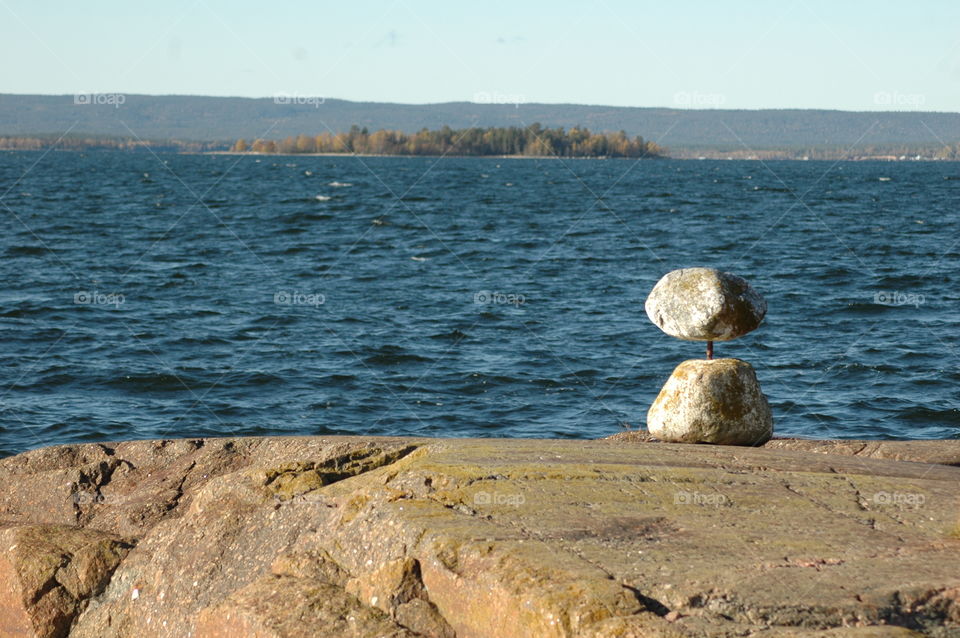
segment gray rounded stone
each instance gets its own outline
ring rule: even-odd
[[[742,277],[708,268],[689,268],[672,271],[661,278],[652,290],[645,303],[645,309],[651,321],[669,335],[685,340],[722,341],[732,340],[757,328],[765,316],[767,308],[765,300]]]
[[[751,365],[739,359],[726,358],[711,360],[689,360],[680,364],[671,375],[648,411],[647,426],[650,433],[663,441],[757,446],[771,439],[773,431],[772,413]]]

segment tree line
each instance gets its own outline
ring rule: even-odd
[[[132,138],[106,137],[76,135],[66,136],[40,135],[38,136],[0,136],[0,150],[34,151],[52,148],[70,151],[109,150],[133,151],[204,152],[227,149],[227,143],[172,140],[143,140]]]
[[[381,129],[373,132],[355,125],[346,132],[336,133],[327,132],[312,136],[303,134],[279,140],[256,139],[250,142],[240,138],[232,147],[232,152],[278,153],[285,154],[308,153],[336,153],[380,155],[437,155],[571,157],[616,157],[635,158],[664,156],[664,150],[654,142],[646,141],[640,136],[630,137],[622,130],[616,133],[593,133],[585,128],[544,128],[538,122],[526,127],[503,127],[452,129],[447,126],[437,130],[424,129],[412,134],[391,130]]]
[[[677,159],[758,159],[763,160],[784,159],[835,160],[850,161],[875,160],[937,160],[960,161],[960,143],[956,144],[900,144],[845,146],[827,145],[803,147],[759,148],[744,148],[740,146],[684,147],[672,148],[671,157]]]
[[[935,156],[937,159],[948,160],[954,160],[952,161],[960,160],[960,143],[956,143],[952,145],[944,145],[939,148]]]

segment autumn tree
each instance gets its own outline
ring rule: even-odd
[[[412,134],[383,129],[371,132],[365,127],[353,126],[347,131],[334,134],[326,132],[311,137],[307,135],[291,136],[279,142],[255,140],[250,150],[262,153],[348,153],[390,155],[442,155],[447,154],[471,156],[501,155],[506,156],[523,154],[540,157],[655,157],[663,155],[663,149],[639,136],[631,138],[622,130],[615,133],[591,133],[588,129],[577,126],[567,131],[563,127],[547,128],[536,122],[526,127],[503,127],[455,129],[445,126],[438,130],[423,129]],[[238,140],[233,147],[237,151],[248,148],[245,140]]]

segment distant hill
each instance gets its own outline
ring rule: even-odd
[[[596,132],[624,130],[630,136],[639,135],[672,151],[693,152],[697,149],[786,149],[835,147],[910,149],[955,145],[960,139],[960,113],[900,112],[856,112],[817,110],[749,110],[637,108],[563,104],[480,104],[463,102],[417,105],[290,98],[286,100],[191,96],[95,95],[77,101],[73,95],[55,96],[1,94],[0,99],[0,136],[60,135],[69,129],[72,135],[231,143],[240,137],[280,139],[291,135],[346,131],[352,125],[412,133],[424,128],[437,129],[447,124],[451,128],[524,126],[537,122],[550,127],[584,126]]]

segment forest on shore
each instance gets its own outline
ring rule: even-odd
[[[453,129],[447,126],[436,130],[423,129],[410,135],[401,131],[381,129],[373,132],[355,125],[346,132],[291,136],[281,140],[256,139],[251,141],[240,139],[233,144],[231,151],[238,152],[294,154],[301,153],[343,153],[347,154],[416,156],[421,155],[572,157],[610,158],[636,158],[665,156],[664,148],[639,136],[630,137],[623,131],[612,133],[594,133],[585,128],[545,128],[538,123],[523,127],[500,127]]]
[[[39,151],[53,149],[68,151],[144,151],[190,153],[205,152],[223,150],[227,145],[223,143],[198,141],[172,140],[148,140],[126,137],[87,135],[69,135],[65,136],[45,135],[30,135],[18,136],[0,135],[0,150],[31,151]]]

